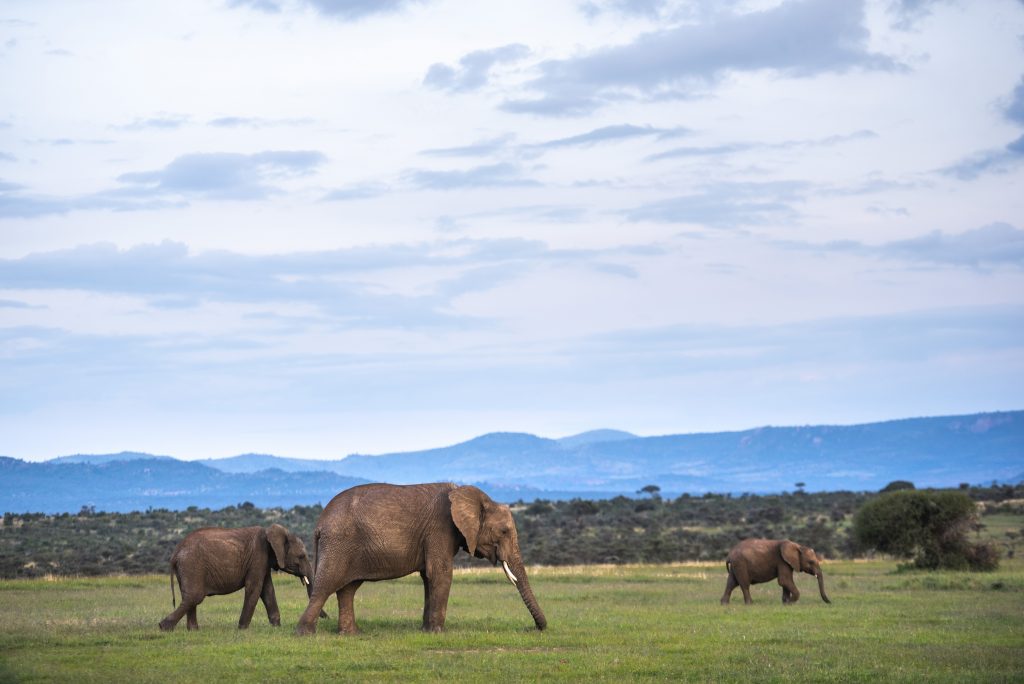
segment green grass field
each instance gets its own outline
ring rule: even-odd
[[[0,681],[34,682],[187,681],[315,681],[327,679],[408,681],[667,680],[704,681],[913,681],[1024,681],[1024,562],[1006,560],[996,574],[896,573],[893,561],[833,561],[824,566],[832,605],[821,603],[812,577],[800,575],[801,601],[782,607],[777,584],[754,586],[754,606],[744,606],[738,589],[727,608],[718,603],[726,579],[723,564],[532,568],[531,581],[549,621],[548,631],[538,633],[517,594],[497,569],[458,571],[453,584],[445,634],[421,633],[422,587],[418,578],[364,585],[357,595],[356,609],[362,635],[347,638],[336,635],[336,606],[331,604],[315,638],[298,638],[292,632],[306,599],[297,579],[277,574],[275,583],[282,612],[282,628],[270,628],[261,605],[249,631],[236,630],[242,594],[208,598],[199,608],[200,631],[161,633],[156,624],[171,609],[167,576],[1,581],[0,588]]]

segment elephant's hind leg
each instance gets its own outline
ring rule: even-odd
[[[729,571],[727,578],[727,582],[724,593],[720,601],[721,605],[727,605],[730,601],[731,594],[738,585],[738,583],[732,571]]]
[[[751,577],[748,568],[745,567],[743,563],[734,563],[732,566],[732,574],[733,580],[741,589],[744,599],[744,603],[748,605],[752,604],[752,600],[750,592]]]
[[[159,623],[159,628],[163,631],[173,631],[176,625],[181,619],[190,609],[190,605],[183,600],[178,606]]]
[[[332,592],[323,592],[315,587],[309,598],[309,602],[306,609],[300,618],[296,630],[296,635],[310,635],[316,632],[317,621],[324,605]]]
[[[175,627],[182,617],[187,616],[187,630],[198,630],[197,613],[196,607],[200,601],[196,601],[187,596],[183,595],[181,601],[175,610],[164,618],[159,624],[161,631],[173,631]]]
[[[354,611],[354,596],[356,591],[361,585],[363,581],[355,581],[348,584],[341,589],[337,591],[337,596],[339,611],[338,634],[357,634],[359,631],[355,620]]]

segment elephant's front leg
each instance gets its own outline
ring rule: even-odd
[[[443,631],[446,618],[447,605],[452,581],[452,567],[450,561],[448,560],[427,565],[426,570],[421,572],[424,588],[423,631],[438,632]]]
[[[256,605],[259,600],[262,587],[262,583],[250,582],[245,583],[244,590],[244,601],[238,624],[238,629],[247,629],[250,624]]]
[[[280,626],[280,613],[270,572],[268,570],[263,586],[260,598],[266,609],[269,621],[272,626]]]
[[[356,634],[359,632],[354,615],[354,597],[355,593],[362,583],[362,581],[354,581],[345,586],[337,592],[337,596],[339,612],[338,634]]]
[[[782,588],[782,604],[795,603],[798,599],[800,594],[793,580],[792,574],[779,574],[778,582]]]

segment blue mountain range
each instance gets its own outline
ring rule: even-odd
[[[84,505],[107,511],[144,510],[148,508],[222,507],[248,501],[262,507],[325,503],[340,490],[369,480],[402,483],[449,481],[478,484],[500,501],[631,496],[647,485],[658,485],[664,495],[707,492],[760,493],[791,491],[799,486],[809,491],[874,491],[897,479],[913,481],[917,486],[954,487],[961,483],[981,484],[1024,481],[1024,410],[955,416],[917,418],[848,426],[765,427],[742,431],[642,437],[616,430],[598,430],[560,439],[550,439],[522,433],[491,433],[451,446],[412,452],[377,455],[352,455],[335,460],[316,460],[257,454],[193,461],[133,452],[115,454],[63,456],[40,464],[0,456],[0,510],[11,512],[77,512]]]

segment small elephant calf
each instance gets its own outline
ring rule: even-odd
[[[728,575],[725,591],[721,599],[723,605],[728,604],[732,592],[738,585],[741,589],[746,604],[752,603],[749,588],[751,584],[767,582],[777,578],[782,590],[782,603],[794,603],[799,599],[800,593],[794,581],[794,572],[803,572],[817,577],[821,599],[827,603],[831,603],[825,592],[823,575],[818,558],[813,549],[799,545],[789,540],[747,539],[738,543],[729,553],[726,563]]]
[[[303,541],[278,523],[268,527],[224,528],[202,528],[189,533],[177,546],[170,559],[172,607],[174,603],[174,578],[177,577],[182,603],[159,623],[160,630],[171,631],[186,613],[188,630],[198,629],[196,609],[206,596],[228,594],[244,588],[245,594],[238,626],[242,630],[249,626],[258,598],[263,601],[271,625],[280,626],[280,618],[271,575],[271,570],[279,570],[301,577],[309,594],[313,572]]]

